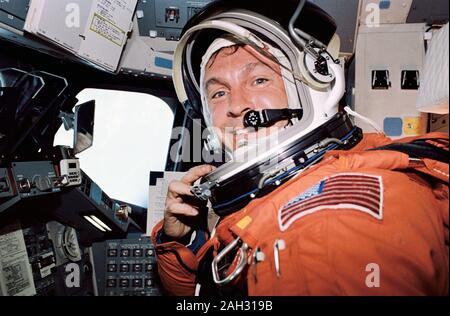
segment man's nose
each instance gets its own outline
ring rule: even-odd
[[[238,117],[243,116],[246,112],[255,108],[255,105],[251,98],[250,98],[246,95],[243,93],[237,93],[230,99],[230,103],[228,112],[228,116],[231,117]]]

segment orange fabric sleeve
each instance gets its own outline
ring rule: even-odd
[[[173,296],[192,296],[195,294],[196,278],[196,274],[198,266],[198,262],[196,256],[185,246],[177,242],[171,242],[163,244],[157,244],[157,236],[163,225],[163,220],[152,230],[152,241],[155,246],[155,249],[157,257],[158,271],[163,287],[167,294]]]

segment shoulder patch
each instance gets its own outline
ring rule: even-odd
[[[383,219],[383,186],[381,176],[352,173],[341,173],[325,179],[321,181],[308,190],[290,201],[278,211],[278,219],[281,231],[285,231],[295,222],[301,218],[319,211],[324,210],[352,209],[366,213],[379,220]]]

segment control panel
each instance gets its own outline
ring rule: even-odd
[[[4,24],[15,28],[22,31],[24,25],[29,5],[30,0],[12,0],[10,1],[6,0],[2,0],[0,3],[0,23],[4,23]]]
[[[73,186],[80,185],[82,182],[80,163],[78,159],[65,159],[60,161],[60,168],[61,176],[65,176],[68,182],[67,186]]]
[[[89,198],[93,202],[95,203],[100,213],[96,214],[87,214],[84,216],[86,220],[90,222],[95,226],[102,231],[110,231],[115,228],[119,229],[121,231],[126,232],[130,222],[129,214],[131,213],[130,207],[115,202],[90,178],[83,172],[81,170],[82,183],[77,189]],[[99,222],[98,216],[101,216],[101,222]],[[104,221],[108,222],[105,225]]]
[[[61,192],[61,188],[68,184],[66,177],[62,177],[58,175],[53,162],[49,161],[32,161],[28,162],[13,162],[9,168],[0,168],[0,213],[6,210],[21,200],[38,197]]]
[[[33,277],[37,296],[90,296],[94,295],[92,275],[92,270],[89,249],[85,248],[79,246],[76,231],[72,228],[61,224],[57,222],[50,222],[45,224],[39,224],[23,230],[24,237],[30,264],[32,268]],[[69,276],[73,282],[67,282]]]
[[[50,161],[44,161],[40,162],[15,162],[12,169],[15,182],[17,186],[17,190],[22,198],[47,194],[61,191],[60,190],[60,186],[55,180],[59,178],[56,173],[53,163]]]
[[[93,245],[94,262],[97,280],[98,295],[102,296],[161,296],[157,273],[155,250],[148,237],[140,237],[138,238],[119,240],[111,240]]]
[[[213,1],[211,0],[156,0],[139,0],[137,11],[137,16],[139,24],[139,28],[140,36],[145,36],[153,38],[157,37],[175,41],[179,40],[181,32],[188,20],[198,12],[206,5]]]
[[[56,277],[56,259],[52,241],[48,237],[46,228],[44,224],[40,224],[23,230],[24,239],[32,271],[37,296],[50,296],[55,295]]]

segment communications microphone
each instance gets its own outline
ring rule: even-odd
[[[265,127],[269,127],[275,124],[280,121],[287,120],[292,124],[291,120],[295,118],[301,119],[303,116],[303,109],[287,109],[267,109],[259,111],[254,110],[247,112],[244,116],[244,127],[247,128],[251,127],[255,129]]]

